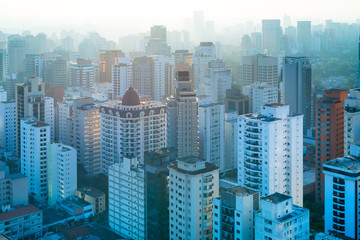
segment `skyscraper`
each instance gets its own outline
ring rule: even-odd
[[[345,100],[344,123],[344,155],[345,157],[349,155],[350,153],[350,145],[359,142],[360,138],[360,89],[352,89],[349,91],[349,95]]]
[[[133,61],[133,74],[132,87],[134,87],[141,96],[155,97],[153,96],[155,96],[154,89],[155,89],[154,82],[154,59],[150,57],[146,56],[142,56],[144,57],[136,57]]]
[[[6,49],[0,49],[0,80],[2,83],[5,79],[6,74],[7,75],[8,66],[7,65],[7,54]]]
[[[243,59],[241,67],[241,83],[242,87],[248,86],[256,82],[260,82],[261,83],[265,82],[268,86],[278,87],[278,59],[275,57],[271,57],[266,55],[260,54],[255,55],[247,56],[243,56],[242,60]]]
[[[231,89],[231,71],[230,67],[226,66],[224,61],[220,60],[211,60],[205,70],[204,80],[200,83],[199,90],[199,95],[206,95],[212,97],[212,103],[224,103],[226,96],[226,90]]]
[[[194,53],[193,54],[193,86],[195,90],[198,90],[200,85],[205,79],[205,69],[209,66],[209,62],[216,59],[216,55],[215,46],[212,42],[202,42],[199,44],[201,45],[196,48]]]
[[[104,82],[111,83],[112,81],[112,69],[113,65],[117,63],[118,58],[124,58],[125,54],[120,50],[107,50],[101,52],[99,57],[100,77],[100,82]]]
[[[16,106],[15,102],[0,102],[0,146],[1,146],[7,150],[11,151],[14,154],[16,154]]]
[[[273,86],[270,86],[263,82],[262,83],[258,82],[256,82],[249,86],[243,88],[243,93],[250,97],[251,103],[252,113],[259,113],[264,105],[266,104],[277,103],[278,101],[278,88]]]
[[[35,77],[30,77],[25,79],[25,83],[17,84],[16,87],[16,134],[17,138],[16,142],[17,150],[17,155],[20,156],[20,150],[21,146],[20,141],[20,121],[22,118],[30,116],[35,117],[38,121],[45,122],[45,87],[43,82],[42,84],[41,79]]]
[[[198,100],[196,96],[196,91],[192,89],[189,76],[189,72],[177,72],[176,83],[176,90],[175,97],[171,97],[167,99],[167,141],[168,147],[177,149],[177,156],[180,158],[188,156],[198,156],[199,152],[199,130],[198,107]]]
[[[238,121],[238,146],[238,184],[256,191],[260,191],[262,195],[267,196],[277,192],[294,197],[294,202],[301,207],[303,203],[303,134],[302,129],[303,119],[303,115],[292,115],[289,111],[289,106],[278,104],[269,104],[262,107],[261,114],[250,114],[240,115]]]
[[[162,26],[156,25],[152,27],[151,28],[151,33],[149,42],[147,44],[145,49],[148,53],[156,55],[167,55],[167,56],[171,55],[171,48],[172,47],[167,44],[167,31],[165,26]]]
[[[82,165],[87,175],[93,175],[97,174],[101,172],[100,149],[100,118],[99,107],[94,104],[94,100],[91,98],[82,98],[78,99],[75,99],[72,107],[70,111],[70,116],[66,120],[66,140],[65,144],[70,146],[76,149],[77,153],[77,157],[78,163]]]
[[[131,85],[133,79],[132,75],[133,73],[132,68],[132,64],[129,59],[123,57],[120,61],[112,66],[112,74],[113,94],[113,99],[119,98],[123,96],[127,90]]]
[[[315,165],[316,178],[315,179],[316,184],[315,193],[316,193],[315,197],[317,201],[324,201],[324,178],[322,165],[328,161],[344,155],[344,99],[348,96],[348,91],[336,89],[324,90],[324,97],[316,100],[316,116],[315,125],[316,129],[315,138],[316,142]]]
[[[24,61],[25,55],[31,52],[27,41],[19,36],[15,36],[8,39],[8,74],[23,72],[24,70]]]
[[[184,158],[179,158],[176,163],[169,166],[169,196],[170,202],[169,206],[170,214],[170,222],[169,226],[170,230],[170,239],[212,239],[213,233],[213,199],[219,196],[219,168],[212,164],[208,163],[203,159],[192,156],[189,156]]]
[[[241,89],[237,89],[233,88],[234,89],[228,89],[226,92],[225,104],[226,108],[225,111],[228,112],[232,111],[236,111],[238,115],[246,114],[247,113],[251,112],[251,101],[250,97],[242,93]]]
[[[77,157],[76,150],[69,146],[63,144],[59,142],[53,142],[47,144],[47,156],[48,160],[47,165],[49,192],[48,190],[48,195],[49,205],[54,205],[59,202],[67,198],[74,197],[77,186]]]
[[[274,52],[277,53],[280,51],[280,39],[282,31],[280,24],[280,20],[278,19],[264,19],[266,20],[262,20],[262,45],[263,49],[268,51],[268,53]]]
[[[20,132],[21,138],[21,173],[28,177],[28,190],[31,195],[38,201],[42,202],[46,202],[48,198],[48,173],[47,168],[48,164],[47,153],[47,145],[50,141],[50,129],[49,125],[42,122],[37,121],[37,119],[33,117],[21,118],[21,128]]]
[[[312,73],[311,64],[309,58],[305,57],[285,57],[282,68],[282,96],[284,103],[290,106],[290,111],[294,113],[304,114],[304,132],[312,126],[314,125],[313,119],[312,102]]]
[[[214,239],[224,240],[225,239],[239,239],[243,240],[248,239],[254,239],[254,212],[259,209],[260,197],[260,193],[243,187],[237,186],[236,187],[225,189],[221,192],[221,196],[214,198],[213,203],[214,207],[213,207]]]
[[[359,188],[360,178],[360,160],[359,156],[350,156],[333,159],[323,164],[323,169],[325,184],[324,195],[325,193],[325,233],[340,237],[347,237],[350,239],[360,239],[360,228],[359,221],[360,214],[358,210],[359,208],[359,199],[358,199],[360,187]]]
[[[165,26],[157,25],[151,27],[151,39],[159,39],[165,42],[167,41],[167,30]]]
[[[101,168],[103,173],[107,174],[109,166],[115,163],[121,163],[124,157],[131,158],[136,157],[143,166],[144,162],[144,153],[147,151],[156,151],[166,147],[166,107],[162,103],[151,101],[140,102],[140,99],[135,89],[130,87],[123,97],[121,104],[116,104],[101,106],[100,110],[101,118]]]
[[[300,47],[301,50],[299,51],[308,54],[311,49],[311,21],[298,21],[297,24],[297,42],[299,43]]]
[[[199,156],[209,162],[219,167],[222,172],[226,170],[225,163],[225,104],[213,104],[210,100],[206,101],[199,103],[199,152],[200,152]]]
[[[168,166],[176,160],[176,151],[173,149],[165,148],[158,151],[145,152],[145,163],[144,167],[145,173],[145,208],[146,230],[146,239],[150,239],[169,240],[169,171]]]
[[[204,22],[204,12],[200,11],[194,11],[193,14],[193,34],[194,38],[193,41],[198,42],[199,42],[203,41],[204,33],[204,27],[205,29]]]
[[[131,158],[124,158],[123,163],[115,163],[109,167],[109,226],[114,232],[132,239],[146,239],[146,235],[145,228],[146,224],[145,219],[145,202],[144,197],[145,189],[144,172],[143,165],[141,165],[136,157]]]
[[[91,60],[77,59],[76,63],[71,63],[69,69],[69,86],[73,86],[84,87],[90,89],[94,88],[95,81],[94,78],[94,66]]]

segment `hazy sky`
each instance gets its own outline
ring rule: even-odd
[[[360,18],[360,0],[245,0],[179,0],[175,1],[169,0],[71,0],[1,0],[0,9],[0,30],[19,31],[30,29],[37,32],[43,29],[47,32],[54,31],[64,28],[73,28],[85,30],[95,30],[107,36],[118,36],[148,30],[152,25],[159,24],[165,25],[170,29],[182,29],[184,25],[184,19],[192,17],[193,11],[198,10],[204,11],[206,20],[214,20],[216,29],[248,20],[259,21],[264,18],[278,18],[282,20],[285,13],[292,17],[292,21],[309,19],[319,22],[328,19],[344,22],[354,22]]]

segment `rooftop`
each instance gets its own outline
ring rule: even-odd
[[[274,203],[275,204],[280,203],[289,199],[291,199],[291,197],[277,192],[273,194],[263,198],[263,200]]]
[[[219,169],[220,168],[215,165],[207,162],[204,161],[206,160],[197,157],[192,156],[184,158],[183,158],[176,160],[179,161],[167,167],[170,169],[172,169],[184,174],[192,175],[196,175],[214,171]],[[204,164],[202,168],[196,168],[192,170],[187,170],[179,167],[179,163],[178,162],[181,161],[188,164],[198,164],[196,163]]]
[[[230,188],[224,190],[223,192],[224,192],[235,195],[240,197],[243,196],[247,196],[256,194],[257,192],[241,186],[238,186]]]
[[[24,205],[19,205],[14,207],[17,209],[7,212],[1,213],[0,216],[0,221],[4,221],[22,216],[37,212],[41,211],[41,210],[32,205],[22,206]]]
[[[349,156],[347,157],[339,158],[329,161],[325,163],[324,164],[328,166],[331,166],[339,168],[346,170],[356,171],[360,171],[360,157],[357,157]]]
[[[95,198],[100,197],[104,195],[104,192],[101,191],[95,188],[91,187],[81,187],[76,190],[82,193],[84,193],[90,196]]]
[[[277,103],[270,103],[272,104],[267,104],[264,106],[268,106],[276,108],[276,107],[280,107],[287,106],[285,104]]]
[[[132,87],[130,87],[126,92],[123,97],[122,100],[122,105],[129,106],[135,106],[140,105],[140,99],[138,94],[136,90]]]

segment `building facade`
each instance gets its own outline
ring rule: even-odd
[[[360,89],[352,89],[349,91],[349,95],[345,100],[344,123],[344,156],[348,156],[350,153],[350,145],[359,142],[360,138]]]
[[[260,194],[256,192],[243,187],[234,187],[222,191],[221,196],[213,199],[213,204],[213,240],[234,239],[244,240],[247,239],[254,239],[254,212],[259,210]]]
[[[14,102],[0,102],[0,146],[10,151],[14,154],[16,154],[16,103]]]
[[[169,240],[169,172],[168,167],[172,162],[176,160],[176,151],[173,149],[165,148],[158,151],[146,152],[145,155],[145,163],[144,167],[145,173],[145,209],[146,239],[150,239]]]
[[[359,219],[360,202],[358,197],[360,188],[359,186],[360,180],[360,160],[359,156],[350,156],[333,159],[323,164],[323,172],[325,176],[325,233],[340,237],[347,237],[353,239],[360,239],[360,217]]]
[[[149,101],[141,102],[139,97],[135,89],[130,87],[125,94],[122,100],[121,104],[116,104],[100,107],[101,121],[101,162],[102,172],[106,174],[109,166],[115,163],[121,163],[123,158],[138,157],[141,163],[144,164],[144,152],[149,151],[155,151],[160,149],[166,147],[166,106],[159,102]]]
[[[75,196],[75,190],[77,187],[77,154],[75,149],[69,146],[63,144],[59,142],[52,142],[47,144],[47,152],[48,164],[47,166],[49,191],[48,192],[48,201],[51,206],[65,199],[70,198]]]
[[[348,91],[336,89],[324,90],[324,97],[316,100],[316,105],[315,138],[316,142],[315,151],[316,151],[315,155],[316,179],[315,177],[316,186],[315,190],[316,194],[316,201],[324,201],[324,176],[322,172],[322,164],[330,160],[344,155],[344,100],[348,95]]]
[[[220,171],[224,171],[226,169],[225,165],[225,108],[224,104],[214,104],[209,100],[199,104],[199,156],[207,161],[220,167]]]
[[[74,100],[73,105],[70,111],[71,116],[66,119],[66,140],[65,144],[76,149],[78,163],[82,165],[87,175],[94,175],[101,172],[100,149],[100,118],[99,107],[94,104],[94,100],[91,98],[80,98]]]
[[[297,205],[302,206],[303,202],[303,135],[302,131],[303,115],[291,115],[289,112],[289,106],[277,104],[264,105],[260,115],[248,114],[239,116],[238,123],[238,129],[239,133],[238,138],[238,184],[258,192],[259,191],[265,196],[271,195],[277,192],[288,195],[293,197],[294,201]]]
[[[241,83],[242,87],[248,86],[256,82],[265,83],[270,86],[278,87],[278,61],[277,57],[273,57],[261,54],[254,55],[248,56],[243,56],[242,60],[241,71]]]
[[[290,111],[294,113],[304,114],[304,131],[305,131],[314,125],[313,117],[312,100],[312,71],[311,64],[309,58],[305,57],[285,57],[283,61],[282,70],[282,101],[286,104],[290,106]]]
[[[37,121],[37,119],[32,117],[28,117],[21,120],[21,166],[21,173],[28,177],[28,192],[38,201],[42,202],[46,202],[48,198],[48,173],[47,166],[48,162],[47,155],[47,145],[50,141],[50,126],[42,122]]]
[[[278,240],[283,239],[301,239],[305,240],[310,238],[310,214],[308,209],[294,205],[291,197],[279,193],[275,193],[266,197],[265,197],[260,200],[260,211],[255,212],[255,239],[274,239]]]
[[[177,149],[177,155],[179,158],[189,156],[198,156],[199,152],[199,131],[198,108],[198,100],[196,96],[196,92],[192,89],[189,74],[189,72],[177,72],[176,85],[176,92],[175,97],[167,98],[167,143],[168,147]]]
[[[179,158],[176,163],[169,166],[169,200],[170,222],[169,227],[170,235],[169,240],[182,239],[186,240],[195,239],[212,239],[213,235],[213,199],[219,196],[219,168],[212,164],[205,162],[206,160],[193,156],[183,158]]]
[[[123,163],[116,163],[110,166],[108,171],[109,179],[109,226],[114,232],[126,237],[133,239],[145,239],[145,202],[144,195],[145,191],[144,174],[143,166],[139,164],[139,158],[124,158]]]

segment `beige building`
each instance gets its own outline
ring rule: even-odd
[[[167,129],[168,147],[177,148],[177,156],[180,158],[190,156],[199,156],[199,127],[198,104],[198,99],[196,96],[196,91],[192,89],[189,74],[189,72],[184,71],[182,72],[177,72],[176,87],[176,92],[175,97],[167,98]]]
[[[82,164],[88,176],[89,175],[94,175],[100,173],[100,119],[99,108],[94,104],[94,100],[91,98],[82,98],[74,100],[72,111],[72,116],[69,117],[66,126],[67,135],[65,144],[71,146],[77,150],[77,155],[78,163]]]
[[[99,214],[105,211],[106,209],[106,204],[105,193],[99,190],[92,187],[82,187],[75,190],[75,196],[76,196],[93,205],[93,210],[95,214]]]

